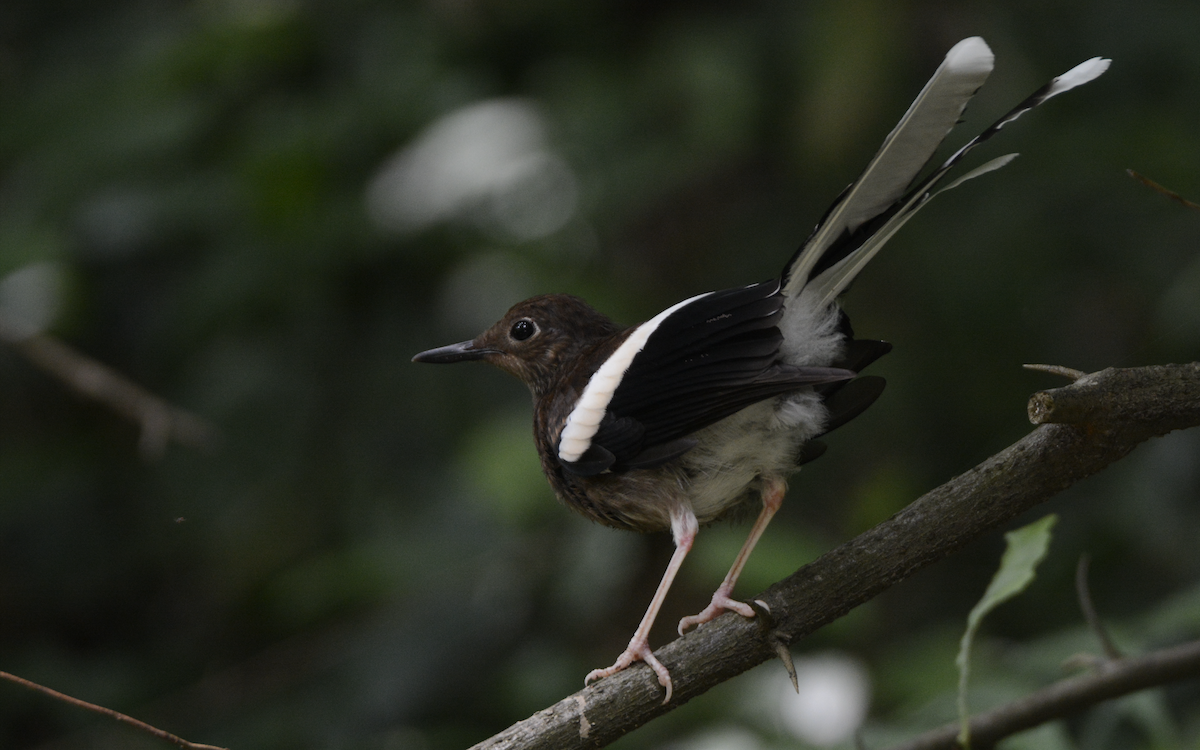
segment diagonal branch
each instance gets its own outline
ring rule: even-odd
[[[660,649],[656,654],[673,674],[674,696],[670,704],[661,706],[662,694],[653,673],[641,664],[602,680],[475,746],[475,750],[502,748],[585,748],[602,746],[696,696],[774,656],[776,640],[792,642],[834,621],[919,569],[944,558],[984,532],[1007,521],[1127,455],[1137,445],[1151,437],[1200,424],[1200,363],[1128,369],[1109,369],[1083,377],[1071,385],[1036,394],[1031,401],[1031,418],[1041,425],[1020,441],[920,498],[888,520],[836,548],[757,596],[769,606],[773,621],[770,630],[736,615],[725,615]]]
[[[1021,699],[975,716],[970,721],[971,746],[975,748],[990,748],[1001,739],[1050,721],[1068,716],[1101,702],[1173,681],[1200,676],[1200,640],[1155,651],[1143,656],[1101,661],[1091,673],[1058,681]],[[961,726],[956,722],[923,734],[889,750],[953,750],[960,747],[957,738]]]
[[[193,447],[209,447],[216,442],[218,433],[215,427],[205,420],[172,404],[133,382],[112,368],[81,353],[54,337],[42,333],[27,334],[0,317],[0,342],[7,343],[37,367],[57,378],[79,394],[96,401],[138,424],[140,428],[139,451],[145,460],[161,458],[171,440]]]
[[[67,704],[110,718],[143,732],[176,745],[185,750],[229,750],[216,746],[191,742],[171,733],[158,728],[120,712],[73,697],[18,676],[0,670],[0,680],[11,682]]]

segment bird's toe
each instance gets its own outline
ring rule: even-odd
[[[634,639],[611,667],[593,670],[585,678],[585,685],[599,679],[605,678],[626,668],[636,661],[643,661],[655,672],[658,682],[665,690],[664,704],[669,702],[673,693],[673,683],[668,670],[653,654],[648,644],[644,639],[640,640]]]
[[[679,623],[678,631],[681,636],[689,629],[710,621],[727,611],[733,611],[749,619],[755,616],[754,610],[746,603],[734,600],[724,593],[720,591],[714,594],[711,602],[705,609],[695,615],[682,618]]]

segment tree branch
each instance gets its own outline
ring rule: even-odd
[[[56,338],[38,332],[29,336],[0,317],[0,341],[7,343],[37,367],[58,379],[81,395],[96,401],[138,424],[140,428],[139,452],[146,461],[163,456],[170,440],[194,447],[210,447],[216,440],[218,432],[209,422],[168,402],[131,381],[115,370],[77,351]]]
[[[924,495],[891,518],[819,558],[758,596],[769,606],[773,623],[727,614],[660,649],[655,655],[672,671],[675,694],[670,704],[661,706],[662,692],[652,672],[641,663],[596,683],[475,746],[475,750],[499,748],[586,748],[603,746],[716,685],[774,656],[777,643],[790,643],[830,623],[921,568],[942,559],[986,531],[1009,520],[1120,459],[1145,439],[1200,424],[1200,363],[1120,370],[1111,368],[1085,377],[1072,385],[1035,394],[1038,427],[1026,437],[967,472]]]
[[[228,750],[217,746],[191,742],[171,733],[117,711],[73,697],[18,676],[0,670],[0,680],[11,682],[67,704],[108,717],[145,733],[176,745],[185,750]]]
[[[975,716],[970,721],[971,746],[977,750],[991,747],[1001,739],[1050,721],[1068,716],[1103,701],[1184,678],[1200,676],[1200,641],[1194,641],[1141,656],[1099,662],[1095,670],[1085,675],[1059,681],[1009,704]],[[960,726],[955,722],[923,734],[889,750],[951,750],[960,747],[957,740]]]

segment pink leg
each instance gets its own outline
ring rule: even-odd
[[[762,493],[763,508],[755,522],[747,539],[724,580],[713,595],[710,604],[698,614],[683,618],[677,627],[681,636],[687,629],[708,622],[728,610],[734,611],[748,618],[754,617],[754,611],[749,605],[732,599],[731,595],[736,582],[756,544],[774,515],[781,506],[786,490],[786,484],[781,478],[764,478]]]
[[[663,703],[668,703],[672,695],[673,687],[669,672],[653,654],[648,643],[648,636],[667,593],[684,559],[691,548],[698,529],[698,522],[691,508],[687,507],[672,513],[672,530],[676,547],[667,569],[643,618],[627,647],[614,664],[606,669],[593,670],[585,677],[585,684],[620,671],[639,659],[647,663],[655,672],[666,693]]]

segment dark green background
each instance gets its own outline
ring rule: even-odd
[[[897,349],[871,369],[890,381],[882,401],[831,439],[830,453],[800,474],[737,590],[746,597],[1026,433],[1026,396],[1061,381],[1019,367],[1047,361],[1085,370],[1200,359],[1200,216],[1128,179],[1128,167],[1200,200],[1200,4],[1193,2],[632,2],[539,0],[96,2],[5,0],[0,6],[0,277],[33,262],[51,262],[64,282],[64,304],[51,332],[219,427],[223,440],[212,452],[173,447],[161,461],[139,460],[136,429],[0,347],[0,668],[143,718],[193,740],[246,748],[458,748],[482,739],[579,688],[587,670],[609,664],[631,634],[670,553],[670,540],[598,529],[556,504],[536,467],[524,386],[482,365],[441,368],[409,364],[413,352],[466,338],[525,295],[569,291],[631,324],[691,294],[772,277],[839,190],[856,175],[954,41],[980,33],[997,53],[997,69],[952,140],[960,142],[1054,75],[1095,54],[1114,58],[1110,73],[1013,124],[972,163],[1019,150],[1015,163],[936,200],[890,244],[845,299],[859,336],[889,339]],[[1059,675],[1057,658],[1091,644],[1081,633],[1070,581],[1078,554],[1091,553],[1096,601],[1131,651],[1200,633],[1199,433],[1157,440],[1049,505],[1063,516],[1039,581],[985,624],[975,703],[1022,693]],[[367,187],[389,159],[444,114],[497,97],[520,97],[542,113],[548,147],[573,174],[578,197],[570,221],[544,238],[520,239],[477,209],[408,233],[379,226],[367,213]],[[835,648],[864,660],[875,684],[868,744],[947,719],[955,640],[1003,549],[996,532],[795,647],[796,654]],[[166,746],[0,683],[0,748]],[[708,728],[737,726],[770,748],[796,746],[775,722],[745,707],[770,663],[621,741],[625,749],[693,739]],[[1184,687],[1162,698],[1176,735],[1115,709],[1071,724],[1096,747],[1163,746],[1197,736],[1200,696]],[[745,534],[746,524],[703,530],[651,641],[667,643],[677,618],[703,607]]]

